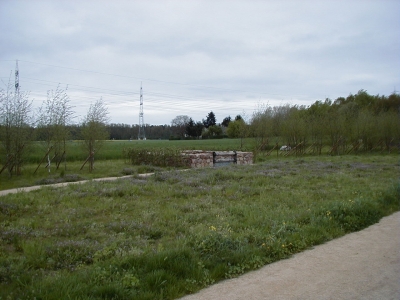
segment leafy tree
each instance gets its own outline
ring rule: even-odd
[[[216,125],[216,119],[215,115],[211,110],[210,114],[209,112],[205,121],[203,118],[203,123],[205,127],[206,128],[210,128],[208,127]]]
[[[205,130],[202,136],[204,137],[202,138],[222,138],[223,134],[223,132],[222,127],[217,125],[212,125],[214,126],[209,126],[208,129]]]
[[[360,111],[360,106],[353,100],[352,100],[338,106],[334,104],[338,111],[338,116],[337,123],[340,124],[342,137],[343,140],[348,141],[353,144],[353,147],[357,147],[358,142],[361,137],[360,136],[359,127],[355,125],[357,125],[356,121],[359,115]],[[333,102],[337,104],[337,101]]]
[[[251,134],[255,139],[255,148],[257,151],[265,149],[268,146],[269,140],[272,135],[272,108],[269,106],[260,105],[258,109],[254,112],[250,124]],[[237,121],[242,120],[241,116],[239,114],[235,119]]]
[[[7,168],[10,175],[15,174],[20,175],[24,160],[24,156],[28,149],[27,148],[28,143],[31,139],[32,135],[33,117],[31,116],[32,108],[32,102],[28,100],[29,97],[29,93],[20,91],[19,90],[15,91],[14,87],[10,79],[5,91],[0,89],[0,139],[4,148],[5,152],[4,164]]]
[[[290,105],[286,104],[288,105],[280,106],[274,106],[271,113],[272,115],[272,120],[271,124],[272,136],[276,138],[276,143],[280,144],[279,143],[280,140],[283,135],[283,122],[285,121],[289,114],[290,109]]]
[[[195,124],[192,118],[190,118],[189,121],[186,126],[185,132],[188,136],[193,137],[195,136],[195,130],[194,132]]]
[[[240,138],[240,149],[243,150],[244,143],[244,139],[248,136],[249,132],[249,127],[244,120],[245,119],[238,119],[230,123],[227,129],[227,133],[228,137],[233,138]]]
[[[231,117],[229,116],[227,117],[225,117],[222,122],[221,125],[225,127],[229,127],[228,126],[231,121]]]
[[[102,145],[102,142],[108,138],[109,134],[106,128],[106,124],[108,121],[108,110],[101,98],[94,103],[95,104],[90,105],[88,112],[84,120],[83,120],[81,132],[84,142],[84,146],[88,154],[89,168],[89,172],[93,171],[94,167],[94,156],[100,149]]]
[[[171,135],[171,126],[169,125],[147,125],[146,128],[146,135],[147,139],[169,139]]]
[[[107,129],[110,134],[110,139],[117,140],[128,140],[132,138],[133,136],[137,136],[137,134],[134,135],[132,131],[132,126],[127,124],[119,124],[112,123],[108,125],[107,124]],[[149,131],[145,130],[146,134],[146,138],[148,136],[148,132]]]
[[[364,109],[359,113],[355,122],[353,126],[355,127],[359,141],[362,141],[363,146],[365,150],[372,150],[373,146],[377,143],[379,134],[376,129],[378,129],[378,122],[375,115],[369,110]]]
[[[240,131],[241,121],[233,121],[229,123],[227,130],[227,134],[229,138],[239,138],[240,136]]]
[[[368,94],[367,91],[362,89],[361,91],[360,89],[356,95],[354,95],[354,100],[360,108],[369,108],[373,107],[376,101],[376,98],[373,96]]]
[[[388,110],[390,111],[382,112],[376,117],[378,121],[376,130],[380,133],[380,137],[387,151],[390,152],[391,150],[391,145],[395,140],[400,141],[400,126],[399,115],[397,112]]]
[[[251,133],[256,139],[256,149],[261,149],[259,146],[272,137],[276,137],[277,144],[281,137],[285,137],[285,141],[294,145],[305,145],[307,140],[311,140],[313,153],[321,154],[323,141],[329,141],[331,147],[330,154],[342,154],[361,149],[365,151],[371,151],[380,147],[389,151],[392,146],[400,142],[399,112],[400,102],[400,94],[392,93],[389,97],[383,96],[371,96],[365,90],[361,90],[356,94],[351,94],[345,98],[341,96],[334,101],[328,99],[317,101],[309,107],[284,105],[265,109],[260,109],[254,113],[251,122]],[[227,132],[230,137],[238,137],[239,127],[236,121],[229,124]]]
[[[195,129],[196,137],[200,137],[202,134],[204,127],[203,123],[199,121],[197,121],[195,125]]]
[[[299,145],[301,142],[304,147],[306,137],[306,127],[304,117],[304,107],[292,106],[289,110],[284,120],[282,125],[283,133],[286,139],[286,141],[289,145],[294,146]]]
[[[324,130],[324,134],[329,137],[332,149],[331,154],[338,154],[343,153],[346,149],[345,150],[346,145],[343,133],[342,119],[340,113],[338,105],[331,105],[331,100],[327,99],[324,102],[330,105],[322,126],[323,126]]]
[[[392,111],[393,112],[398,112],[400,107],[400,94],[394,92],[388,97],[384,96],[380,96],[378,100],[375,103],[374,111],[378,114],[382,112]]]
[[[243,120],[242,116],[240,114],[235,117],[235,121],[242,120]]]
[[[325,134],[324,121],[327,120],[327,116],[330,105],[328,102],[317,101],[307,109],[306,126],[308,131],[308,135],[311,140],[313,146],[312,148],[315,154],[321,154],[322,151],[323,141]]]
[[[204,126],[202,122],[197,122],[195,123],[192,118],[190,118],[188,123],[186,126],[186,134],[191,137],[196,138],[200,137],[202,133]]]

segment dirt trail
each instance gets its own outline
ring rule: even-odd
[[[319,299],[369,299],[373,300],[384,299],[400,300],[400,211],[390,216],[384,218],[377,224],[371,226],[364,230],[347,235],[296,255],[291,258],[271,264],[237,278],[221,282],[192,295],[186,296],[182,300],[207,300],[211,299],[226,300],[233,300],[244,299],[249,300],[274,299]]]
[[[12,194],[20,192],[27,192],[37,190],[43,187],[63,187],[72,184],[80,184],[89,182],[94,181],[112,181],[120,179],[129,178],[133,177],[131,176],[133,175],[126,175],[128,176],[114,177],[96,178],[94,179],[84,180],[72,182],[65,182],[53,184],[43,185],[38,185],[34,186],[17,188],[5,190],[0,190],[0,196],[3,196],[8,194]],[[136,176],[143,177],[147,177],[152,175],[155,173],[146,173],[144,174],[139,174]]]

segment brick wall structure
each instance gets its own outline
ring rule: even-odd
[[[192,150],[182,151],[182,154],[185,158],[189,167],[194,168],[198,168],[211,167],[228,164],[248,165],[253,163],[253,152],[220,151],[216,152],[212,151]]]
[[[253,163],[253,153],[251,152],[237,152],[237,164],[240,165],[248,165]]]

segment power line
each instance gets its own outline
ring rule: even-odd
[[[121,75],[109,73],[87,70],[77,68],[73,68],[54,65],[35,62],[22,60],[18,60],[27,63],[49,66],[56,68],[68,69],[70,70],[100,74],[121,77],[138,79],[142,79],[144,78],[140,78],[132,76]],[[145,80],[149,81],[165,83],[186,86],[191,86],[196,87],[202,89],[211,89],[225,91],[242,92],[247,93],[246,91],[240,90],[222,88],[205,86],[199,85],[166,81],[151,79],[144,79]],[[155,96],[171,98],[186,100],[195,100],[197,99],[202,101],[207,100],[216,100],[220,101],[222,99],[212,99],[208,97],[198,97],[166,94],[165,93],[151,92],[151,91],[147,94]],[[82,91],[87,91],[87,89],[93,89],[107,91],[113,91],[113,90],[94,87],[84,86],[74,84],[66,83],[62,83],[71,86],[80,87]],[[134,95],[138,93],[127,91],[118,91],[114,90],[115,93],[106,93],[109,94],[117,95],[121,94]],[[52,81],[48,81],[40,79],[36,79],[27,77],[25,78],[38,81],[52,82],[61,84],[61,82]],[[263,93],[258,92],[253,94],[261,95],[281,96],[277,94],[273,94]]]
[[[93,87],[53,81],[38,79],[27,77],[22,77],[23,80],[28,79],[27,82],[32,82],[36,84],[47,86],[54,86],[50,84],[46,84],[46,82],[52,83],[61,84],[68,86],[70,92],[73,91],[81,91],[95,93],[99,95],[108,95],[124,97],[130,97],[138,94],[137,92],[108,89]],[[172,105],[177,103],[176,101],[160,100],[154,97],[171,99],[178,100],[197,101],[204,105],[209,106],[211,102],[216,101],[224,101],[220,99],[211,98],[207,97],[197,97],[169,94],[157,92],[148,92],[149,95],[152,96],[149,100],[154,100],[160,103],[164,102]],[[231,104],[241,100],[230,100]],[[84,97],[83,95],[79,97]],[[129,99],[125,101],[130,101]]]
[[[81,69],[54,65],[35,62],[22,60],[18,61],[29,63],[47,66],[58,68],[67,69],[77,71],[106,75],[111,76],[121,77],[133,79],[137,79],[142,81],[146,81],[164,83],[178,85],[187,86],[191,86],[200,88],[205,89],[210,89],[226,91],[235,92],[239,92],[248,93],[248,91],[238,90],[234,89],[230,89],[215,87],[199,85],[194,84],[182,83],[174,82],[170,81],[156,80],[158,79],[145,78],[115,74],[96,71]],[[267,95],[269,93],[256,93],[259,94],[263,94]]]
[[[138,140],[146,140],[144,128],[144,123],[143,114],[144,116],[143,109],[143,93],[142,86],[141,84],[140,91],[140,102],[139,119],[139,125]]]
[[[178,95],[169,93],[154,91],[145,92],[149,96],[146,108],[150,108],[153,112],[180,111],[185,110],[184,114],[196,113],[210,111],[226,110],[227,105],[230,105],[230,111],[242,111],[249,106],[243,100],[237,99],[230,99],[228,104],[225,100],[207,97],[197,96]],[[67,83],[22,76],[20,79],[31,84],[54,87],[54,84],[68,86],[68,94],[71,95],[71,101],[78,102],[74,107],[87,107],[90,103],[82,100],[86,99],[93,100],[101,96],[108,95],[112,97],[104,97],[106,103],[118,105],[122,107],[130,106],[134,107],[131,101],[131,97],[139,94],[133,91],[121,90],[106,88],[102,88],[84,85]],[[137,77],[119,75],[93,71],[37,63],[21,60],[25,62],[54,67],[86,72],[129,78],[135,78]],[[184,84],[150,79],[149,81],[161,82],[186,86],[192,86],[201,89],[215,89],[227,91],[240,91],[238,90],[226,89],[202,86],[190,84]],[[40,98],[46,99],[48,93],[37,91],[31,93]],[[141,104],[140,109],[142,112],[143,106],[143,96],[141,90]],[[82,92],[85,94],[78,94]]]

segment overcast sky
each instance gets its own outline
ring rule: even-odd
[[[88,110],[89,105],[101,97],[107,105],[111,123],[139,124],[140,86],[143,86],[144,122],[152,125],[169,124],[176,115],[187,115],[199,122],[213,110],[219,123],[227,116],[245,115],[248,119],[261,105],[309,105],[317,100],[332,99],[357,93],[361,88],[371,94],[389,95],[395,90],[400,90],[400,0],[296,1],[129,1],[115,0],[105,1],[67,0],[50,1],[28,0],[24,1],[0,0],[0,30],[1,40],[0,55],[1,87],[4,88],[10,77],[13,82],[15,66],[18,58],[21,89],[29,91],[36,108],[46,99],[47,90],[55,89],[59,83],[64,89],[68,83],[68,94],[76,112],[75,122],[79,122]]]

